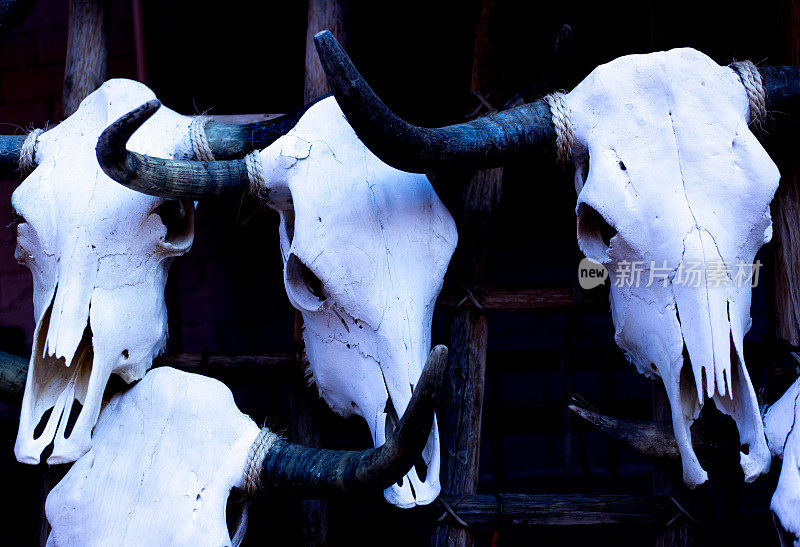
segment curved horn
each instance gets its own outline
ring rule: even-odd
[[[555,136],[549,108],[544,101],[540,100],[504,111],[487,115],[465,123],[431,129],[414,126],[397,117],[377,96],[365,81],[335,38],[328,30],[315,35],[315,45],[328,81],[341,108],[359,137],[372,152],[394,167],[408,171],[426,172],[447,167],[500,167],[511,155],[543,150],[555,157]],[[800,115],[800,66],[759,66],[758,70],[762,76],[767,109],[796,116]]]
[[[127,187],[154,196],[197,200],[211,196],[218,196],[242,191],[248,187],[249,181],[244,160],[231,160],[207,162],[156,158],[128,151],[125,146],[131,136],[160,106],[159,100],[152,100],[123,116],[106,128],[100,136],[96,148],[97,159],[101,167],[108,176]]]
[[[20,177],[19,164],[20,153],[27,136],[25,135],[0,135],[0,179],[5,180],[18,180]]]
[[[359,137],[370,150],[391,166],[406,171],[422,173],[445,167],[493,167],[501,165],[511,155],[521,153],[544,152],[556,158],[555,134],[549,108],[544,99],[478,118],[469,122],[438,128],[425,128],[412,125],[399,118],[379,99],[356,69],[341,46],[328,30],[314,35],[315,45],[329,84],[340,107]]]
[[[617,439],[642,455],[655,458],[674,459],[680,458],[679,448],[670,424],[658,422],[630,420],[603,415],[574,404],[569,404],[569,410],[608,435]],[[705,426],[702,422],[692,430],[692,443],[695,449],[706,450],[716,450],[736,454],[739,448],[738,438],[732,438],[729,431],[721,431],[717,428]]]
[[[291,113],[265,121],[245,124],[230,124],[213,121],[207,121],[204,130],[212,153],[217,160],[222,160],[239,158],[255,150],[260,150],[266,147],[293,128],[309,108],[321,100],[330,96],[330,93],[320,97]]]
[[[765,90],[767,110],[779,112],[797,117],[800,113],[800,66],[758,66],[757,68],[762,77],[762,84]]]
[[[277,440],[268,451],[263,461],[260,477],[261,486],[268,488],[298,488],[312,492],[343,493],[367,489],[385,489],[405,475],[416,461],[426,444],[432,426],[437,396],[441,387],[447,360],[447,347],[440,345],[432,349],[406,411],[393,435],[382,446],[362,451],[344,451],[310,448]]]

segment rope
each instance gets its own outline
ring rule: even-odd
[[[438,500],[446,511],[437,519],[437,522],[443,522],[448,519],[448,515],[459,525],[464,528],[469,528],[469,524],[461,518],[451,506],[441,497],[439,497]]]
[[[254,197],[263,202],[267,200],[269,191],[264,178],[260,152],[257,150],[245,156],[244,160],[247,170],[248,178],[250,182],[250,192]]]
[[[749,109],[750,123],[754,123],[759,128],[766,119],[766,96],[761,76],[755,65],[751,61],[745,60],[746,61],[734,62],[729,67],[736,72],[745,88],[749,103]]]
[[[214,161],[215,158],[211,149],[204,129],[206,124],[210,118],[202,115],[193,118],[189,128],[190,141],[194,158],[201,161]]]
[[[565,100],[566,94],[559,92],[555,92],[544,97],[551,111],[551,117],[556,133],[557,157],[559,164],[563,165],[567,163],[571,160],[573,153],[574,134],[570,114],[570,110]]]
[[[484,306],[480,304],[480,303],[469,288],[465,286],[462,286],[466,293],[466,295],[457,303],[455,307],[458,308],[465,304],[469,300],[477,309],[482,310],[484,309]]]
[[[36,147],[39,136],[43,133],[43,129],[33,129],[27,136],[20,151],[18,167],[23,179],[31,174],[37,166],[35,159]]]
[[[267,427],[263,427],[260,431],[250,448],[248,459],[246,464],[242,481],[242,490],[248,495],[253,495],[262,488],[260,477],[263,462],[267,454],[279,437]]]

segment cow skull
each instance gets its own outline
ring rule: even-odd
[[[234,486],[251,495],[258,490],[288,489],[319,494],[373,491],[393,483],[409,469],[428,441],[447,360],[447,349],[440,345],[431,351],[407,410],[391,438],[383,446],[358,452],[317,449],[288,443],[265,427],[260,431],[253,421],[238,410],[228,387],[216,380],[167,368],[154,369],[128,391],[116,394],[100,414],[90,451],[80,458],[48,496],[45,510],[52,529],[47,545],[237,545],[242,541],[248,515],[244,512],[232,541],[226,526],[226,502]]]
[[[125,185],[156,195],[199,198],[228,189],[241,189],[253,182],[254,190],[280,214],[280,235],[286,288],[290,301],[304,315],[304,335],[311,371],[322,397],[341,415],[361,415],[367,422],[376,446],[382,445],[405,410],[430,347],[430,330],[434,304],[457,239],[453,220],[432,189],[426,177],[399,171],[386,165],[365,148],[348,125],[334,99],[325,99],[311,106],[293,128],[257,155],[238,161],[156,163],[152,158],[124,151],[125,140],[159,105],[146,104],[108,128],[98,143],[98,158],[108,174]],[[401,507],[429,503],[438,495],[439,446],[438,431],[434,427],[421,464],[384,493],[389,501]],[[135,158],[135,168],[131,170],[125,158]]]
[[[217,380],[164,367],[153,370],[128,391],[115,395],[102,411],[94,432],[91,449],[74,464],[64,478],[48,495],[45,508],[52,530],[47,545],[57,546],[90,545],[231,545],[226,522],[226,502],[233,487],[240,487],[249,450],[260,430],[252,419],[239,411],[228,388]]]
[[[315,45],[333,93],[359,137],[382,160],[399,169],[426,172],[452,167],[496,167],[513,158],[567,151],[574,144],[578,198],[578,239],[586,256],[611,268],[613,316],[617,342],[644,374],[661,376],[670,399],[675,433],[682,456],[685,482],[692,487],[707,479],[690,445],[689,428],[707,397],[736,421],[743,449],[739,458],[747,481],[768,471],[770,459],[752,385],[744,365],[742,340],[750,325],[750,279],[755,252],[772,236],[769,204],[778,184],[779,172],[748,128],[750,103],[738,74],[716,64],[702,53],[689,49],[623,57],[598,68],[563,100],[573,123],[564,131],[565,112],[554,112],[551,101],[543,99],[452,126],[424,128],[402,121],[374,94],[330,32],[316,34]],[[760,66],[748,80],[759,80],[755,112],[778,110],[798,116],[799,68]],[[638,267],[641,281],[635,286],[622,277],[623,268]],[[677,275],[692,268],[693,284]],[[557,148],[555,121],[562,128]]]
[[[771,501],[771,509],[775,517],[783,547],[800,547],[800,428],[794,427],[800,418],[800,408],[797,403],[800,396],[800,378],[785,393],[778,401],[769,408],[764,417],[764,428],[771,453],[783,460],[776,490]]]
[[[293,129],[261,153],[267,187],[287,190],[291,201],[277,199],[269,203],[280,212],[280,231],[287,296],[304,317],[304,340],[312,374],[322,398],[342,416],[360,415],[367,421],[375,446],[382,446],[404,412],[430,348],[430,333],[434,304],[457,239],[454,222],[425,177],[398,171],[381,162],[363,146],[343,117],[333,97],[314,105]],[[388,501],[402,507],[431,503],[439,493],[439,437],[435,426],[423,456],[427,470],[412,469],[403,481],[385,492]]]
[[[33,279],[36,326],[15,451],[18,461],[36,465],[43,450],[52,442],[53,450],[47,461],[52,464],[72,462],[89,450],[91,433],[99,414],[104,390],[112,371],[129,383],[142,377],[167,340],[167,318],[163,292],[171,259],[188,251],[193,241],[193,206],[190,201],[176,202],[146,196],[121,187],[105,175],[99,167],[94,150],[98,135],[111,121],[134,106],[153,98],[153,92],[141,84],[126,80],[110,80],[84,100],[78,110],[64,122],[39,136],[35,154],[37,167],[14,192],[11,202],[19,218],[16,259],[30,268]],[[132,142],[132,148],[161,157],[189,155],[188,129],[191,119],[164,108]],[[70,432],[67,427],[75,399],[83,405]]]
[[[574,128],[579,245],[587,257],[608,267],[611,281],[611,304],[617,343],[643,374],[661,377],[671,404],[674,431],[682,457],[684,482],[692,488],[708,479],[692,448],[689,428],[707,398],[736,421],[742,446],[740,462],[748,483],[769,470],[770,460],[756,398],[744,361],[743,338],[750,326],[751,274],[756,251],[771,238],[770,202],[778,185],[779,172],[748,127],[749,102],[736,72],[689,48],[660,53],[626,56],[597,68],[567,96]]]

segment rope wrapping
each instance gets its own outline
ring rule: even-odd
[[[44,131],[41,129],[33,129],[27,136],[20,151],[20,155],[18,165],[19,170],[23,179],[30,175],[35,169],[37,165],[35,160],[36,148],[37,143],[40,136]]]
[[[257,150],[244,157],[244,159],[250,184],[250,191],[252,195],[263,203],[267,200],[269,192],[264,178],[260,152]]]
[[[250,449],[242,480],[242,490],[248,495],[252,496],[262,488],[260,477],[263,462],[267,454],[275,443],[280,437],[268,428],[264,426],[259,432]]]
[[[766,96],[761,75],[755,65],[749,60],[734,62],[728,66],[736,72],[745,88],[749,103],[749,123],[754,124],[759,128],[766,120]]]
[[[552,121],[556,132],[557,160],[559,164],[564,165],[570,161],[573,155],[574,133],[571,121],[570,110],[565,100],[566,94],[559,92],[555,92],[543,97],[550,108]]]
[[[194,117],[190,125],[189,130],[190,141],[194,158],[201,161],[216,161],[211,149],[204,129],[206,124],[210,118],[202,115]]]

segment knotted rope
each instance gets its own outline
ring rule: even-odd
[[[248,495],[253,495],[262,488],[260,477],[263,462],[267,454],[274,444],[280,437],[268,428],[264,426],[259,432],[252,445],[251,445],[244,471],[242,482],[242,490]]]
[[[36,166],[35,155],[37,142],[39,137],[44,131],[41,129],[33,129],[27,136],[20,151],[20,156],[18,162],[18,167],[23,179],[32,173]]]
[[[753,63],[746,59],[745,61],[735,62],[729,65],[731,69],[736,72],[745,88],[749,103],[749,110],[750,122],[760,127],[766,119],[766,96],[761,75]]]
[[[266,201],[269,192],[264,177],[261,159],[260,152],[256,150],[247,155],[244,159],[250,184],[250,191],[253,196],[263,202]]]
[[[201,161],[214,161],[215,158],[209,144],[205,131],[205,126],[210,118],[202,115],[194,117],[190,125],[189,130],[190,141],[194,158]]]
[[[563,165],[571,160],[573,153],[574,133],[570,115],[570,110],[566,102],[564,93],[558,92],[554,92],[544,97],[551,111],[551,117],[556,133],[557,157],[558,163]]]

